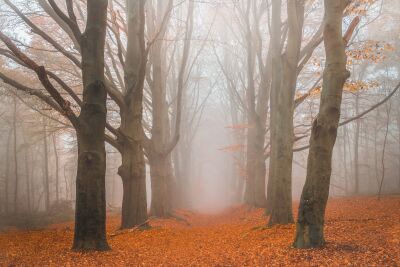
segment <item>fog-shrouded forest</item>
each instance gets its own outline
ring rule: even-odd
[[[400,260],[400,0],[59,0],[0,0],[0,265],[11,266],[362,266],[398,266]]]

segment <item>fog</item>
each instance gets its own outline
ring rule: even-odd
[[[272,94],[274,66],[269,57],[272,50],[271,27],[272,14],[270,1],[184,1],[173,1],[172,8],[164,1],[152,0],[146,6],[145,45],[153,44],[148,50],[148,59],[143,89],[143,138],[135,132],[125,140],[139,138],[143,145],[146,174],[146,206],[151,215],[157,217],[151,210],[155,193],[153,181],[162,180],[165,196],[159,201],[168,214],[181,210],[210,214],[218,214],[233,206],[261,207],[249,200],[249,194],[261,190],[265,194],[260,198],[267,200],[271,156],[278,162],[283,162],[285,155],[271,153],[271,131],[274,127],[271,110],[274,106]],[[343,19],[343,35],[357,18],[361,19],[347,41],[347,68],[351,74],[345,85],[342,97],[340,123],[332,158],[332,170],[329,194],[333,198],[361,195],[379,196],[400,193],[400,91],[395,89],[400,79],[400,3],[396,0],[360,1]],[[50,96],[33,71],[21,64],[3,40],[0,44],[0,138],[0,215],[2,220],[12,214],[27,218],[24,222],[11,221],[6,224],[33,225],[38,219],[33,215],[58,214],[56,220],[73,220],[76,197],[76,181],[78,154],[76,133],[69,120],[45,99]],[[323,20],[323,1],[306,1],[304,24],[300,31],[302,35],[297,66],[304,64],[295,77],[294,93],[289,106],[278,105],[276,115],[293,109],[293,145],[284,142],[281,147],[293,151],[290,186],[292,199],[296,204],[300,198],[307,173],[308,148],[313,123],[319,111],[323,73],[326,61],[322,35],[318,30]],[[43,36],[34,32],[8,4],[0,0],[0,31],[13,40],[19,49],[64,81],[78,98],[82,99],[81,71],[67,56],[79,58],[80,52],[66,32],[45,12],[39,1],[13,1],[18,9],[52,37],[66,52],[43,40]],[[105,186],[107,211],[113,215],[121,213],[124,193],[122,179],[118,172],[121,165],[121,152],[125,146],[120,147],[118,133],[122,126],[121,107],[109,91],[107,116],[106,163]],[[109,17],[116,16],[117,25],[110,25],[106,36],[105,69],[107,81],[120,92],[125,92],[124,68],[118,57],[126,57],[127,38],[124,4],[114,4],[114,13],[109,11]],[[166,166],[158,167],[145,145],[145,140],[149,139],[155,148],[165,149],[176,135],[179,139],[168,154],[156,154],[154,158],[166,156]],[[289,49],[286,6],[285,0],[281,17],[282,25],[281,56]],[[79,115],[80,107],[69,92],[52,77],[51,81],[64,98],[69,101],[74,112]],[[307,45],[320,38],[307,59]],[[77,19],[83,30],[84,16]],[[25,86],[20,86],[8,81],[7,77]],[[161,170],[161,178],[150,171]],[[284,136],[284,132],[276,132],[277,137]],[[253,146],[257,152],[249,153]],[[260,179],[259,171],[265,167]],[[251,185],[253,191],[245,193]],[[190,13],[190,2],[194,11]],[[87,8],[79,3],[81,9]]]

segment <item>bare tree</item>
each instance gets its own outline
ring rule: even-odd
[[[298,248],[320,247],[325,243],[324,234],[324,218],[326,205],[328,198],[331,173],[332,157],[333,146],[334,146],[339,125],[340,110],[343,88],[344,83],[350,74],[346,67],[346,63],[345,45],[342,36],[342,28],[343,12],[349,2],[348,0],[333,1],[325,0],[324,35],[324,42],[326,54],[326,64],[325,68],[319,113],[313,123],[310,141],[310,149],[308,158],[306,182],[304,186],[300,202],[294,246]]]

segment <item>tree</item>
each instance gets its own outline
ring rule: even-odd
[[[17,47],[4,33],[0,33],[0,38],[17,60],[36,73],[38,78],[51,97],[42,96],[48,104],[65,115],[76,130],[78,143],[78,166],[76,184],[76,215],[73,248],[75,250],[105,250],[109,249],[106,239],[105,226],[106,215],[105,194],[105,146],[106,104],[107,93],[104,78],[104,53],[108,0],[97,1],[93,0],[87,0],[87,20],[85,32],[81,34],[73,9],[73,2],[67,0],[68,16],[60,9],[54,1],[50,0],[50,4],[59,17],[67,24],[80,44],[82,59],[82,65],[83,99],[81,110],[79,117],[74,113],[70,103],[62,97],[49,78],[49,74],[44,67],[39,65]],[[7,79],[7,77],[2,77],[6,82],[13,83],[20,88],[25,87]]]
[[[324,43],[326,54],[326,62],[323,77],[323,84],[319,112],[316,119],[313,121],[308,160],[306,182],[302,192],[299,209],[294,247],[301,248],[320,247],[325,243],[324,234],[324,218],[326,205],[329,193],[330,177],[331,177],[332,153],[336,138],[339,125],[340,111],[341,102],[344,83],[350,74],[346,67],[346,63],[345,45],[342,36],[342,28],[343,12],[349,2],[348,0],[333,1],[325,0],[324,35]]]
[[[107,94],[104,79],[104,54],[108,0],[87,0],[87,25],[84,33],[74,32],[81,45],[82,56],[83,102],[80,115],[74,123],[77,130],[78,150],[78,166],[76,188],[77,193],[76,200],[76,214],[73,250],[108,250],[105,228],[106,214],[105,191],[105,177],[106,159],[104,137],[106,122],[106,102]],[[70,28],[78,30],[71,5],[68,10],[70,18],[65,21],[75,26]],[[68,1],[72,6],[72,1]]]
[[[194,2],[190,1],[188,4],[188,9],[186,19],[185,35],[181,60],[179,65],[177,85],[175,124],[175,129],[173,135],[171,133],[171,124],[169,116],[169,106],[167,100],[166,71],[166,48],[162,39],[166,33],[170,10],[173,2],[172,0],[164,4],[159,0],[157,3],[157,13],[160,17],[156,20],[152,10],[148,24],[149,28],[157,38],[150,51],[150,63],[152,71],[152,77],[149,83],[151,92],[151,105],[152,119],[151,138],[146,138],[144,143],[145,147],[146,155],[149,160],[151,180],[152,195],[150,211],[151,215],[159,217],[167,217],[172,215],[173,168],[172,163],[171,153],[178,143],[180,136],[180,129],[182,113],[182,98],[185,87],[187,67],[191,45],[191,41],[193,30],[193,20]],[[158,24],[159,32],[155,32]],[[165,13],[164,17],[159,15]]]
[[[118,174],[121,176],[123,184],[123,196],[122,209],[121,228],[130,228],[142,224],[147,221],[146,179],[145,170],[145,163],[143,149],[143,139],[144,137],[142,124],[143,110],[143,90],[147,60],[148,48],[146,50],[144,37],[145,19],[144,10],[145,0],[135,1],[129,0],[126,7],[127,25],[127,39],[128,37],[124,67],[124,72],[125,94],[121,94],[122,102],[118,105],[120,106],[121,124],[119,131],[118,141],[120,145],[120,150],[122,158],[122,163],[118,170]]]
[[[287,3],[288,25],[288,32],[287,47],[285,53],[281,56],[281,6],[281,1],[274,1],[272,4],[272,34],[273,44],[272,49],[274,66],[272,80],[271,105],[271,140],[269,178],[268,183],[273,187],[268,191],[270,203],[268,205],[267,213],[271,214],[269,225],[293,223],[292,208],[292,194],[291,185],[294,135],[293,120],[295,102],[294,98],[296,89],[298,70],[298,65],[302,40],[302,36],[304,16],[304,1],[291,1]]]

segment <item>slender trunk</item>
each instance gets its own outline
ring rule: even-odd
[[[57,139],[56,134],[53,134],[52,136],[53,146],[55,161],[55,185],[56,199],[57,203],[58,203],[60,199],[59,196],[59,158],[57,148]]]
[[[377,184],[378,189],[379,187],[379,180],[378,159],[378,122],[378,113],[375,118],[375,122],[377,127],[374,127],[374,163],[375,177]]]
[[[266,168],[264,148],[265,132],[265,123],[262,123],[263,127],[262,128],[258,127],[256,128],[254,154],[255,158],[254,162],[255,166],[255,171],[254,175],[255,179],[255,207],[261,207],[266,208],[266,191],[265,193],[266,187],[265,181],[266,173]]]
[[[400,109],[397,117],[398,139],[398,152],[399,150],[400,151],[400,113]],[[399,193],[400,191],[400,152],[398,153],[398,187]]]
[[[32,150],[33,148],[30,150],[29,157],[31,163],[30,174],[30,191],[31,207],[31,211],[35,211],[35,209],[36,209],[34,204],[35,202],[35,166],[36,166],[34,158],[34,154]]]
[[[330,181],[332,164],[332,152],[336,139],[339,122],[343,87],[346,80],[350,75],[346,68],[346,63],[345,46],[342,37],[342,32],[343,12],[348,3],[346,0],[335,1],[325,0],[324,35],[324,40],[326,55],[326,64],[323,76],[323,84],[319,112],[313,123],[310,141],[310,147],[308,159],[306,181],[302,192],[299,209],[297,222],[296,237],[293,245],[297,248],[321,247],[325,242],[324,235],[324,222],[325,210],[329,194]]]
[[[66,167],[68,166],[64,165],[63,172],[64,179],[65,189],[65,200],[70,200],[70,188],[67,175],[66,171]]]
[[[256,191],[255,170],[255,163],[256,155],[255,157],[256,138],[256,134],[254,126],[251,120],[249,120],[249,128],[247,129],[246,162],[246,180],[244,200],[247,205],[254,207],[256,206]]]
[[[47,128],[45,119],[43,117],[43,125],[42,123],[43,129],[43,141],[44,161],[44,167],[43,165],[44,171],[44,178],[43,185],[44,183],[45,201],[45,210],[49,212],[50,200],[49,177],[48,154]]]
[[[105,137],[106,113],[107,113],[106,104],[107,94],[104,82],[104,53],[108,0],[87,0],[87,22],[85,31],[82,35],[80,41],[81,45],[83,86],[83,103],[79,117],[79,126],[76,130],[78,143],[78,163],[76,183],[76,200],[75,223],[73,250],[108,250],[109,248],[106,238],[106,212],[105,189],[106,154],[104,141]]]
[[[6,145],[7,146],[6,151],[6,165],[5,176],[6,174],[5,181],[5,213],[8,214],[9,212],[9,193],[8,188],[9,190],[10,170],[10,156],[11,158],[10,152],[10,148],[12,133],[12,129],[10,129],[9,132]]]
[[[29,161],[28,157],[30,149],[28,147],[26,143],[25,144],[24,156],[25,164],[25,168],[26,186],[27,206],[27,209],[29,213],[32,211],[31,202],[31,186],[29,165]]]
[[[17,116],[17,101],[15,96],[14,98],[14,103],[13,122],[13,139],[14,159],[14,174],[15,178],[14,197],[14,213],[18,213],[18,193],[19,181],[18,164],[18,160],[17,141],[17,128],[16,124]]]
[[[354,140],[354,175],[355,185],[354,192],[356,195],[360,193],[359,172],[359,145],[360,125],[360,120],[356,120],[356,126]],[[359,113],[359,93],[356,93],[356,99],[355,103],[356,111],[356,115],[360,114]]]
[[[387,115],[386,128],[385,132],[383,145],[381,159],[381,164],[382,168],[380,184],[378,194],[378,199],[380,199],[384,180],[385,178],[385,155],[387,143],[388,134],[389,130],[390,120],[390,113],[391,105],[390,103],[387,111]]]
[[[346,153],[347,148],[346,144],[347,136],[347,125],[343,126],[343,158],[344,170],[345,186],[346,196],[347,196],[349,192],[348,189],[348,177],[347,160],[347,151]]]

